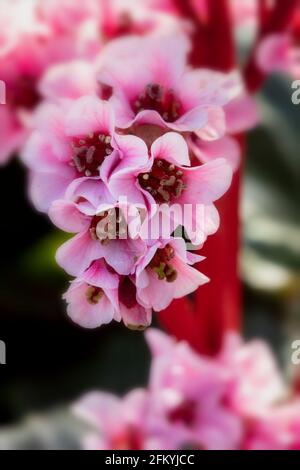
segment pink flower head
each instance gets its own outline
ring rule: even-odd
[[[147,403],[147,392],[141,389],[130,392],[124,399],[120,399],[108,393],[94,392],[89,393],[80,399],[73,407],[74,413],[81,419],[90,424],[93,429],[89,435],[84,440],[84,448],[87,450],[139,450],[146,449],[146,438],[144,430],[145,426],[144,421],[146,413]]]
[[[225,193],[230,186],[232,174],[231,168],[224,159],[217,159],[201,166],[188,168],[190,161],[188,147],[183,137],[177,133],[169,132],[160,137],[152,142],[149,158],[146,143],[132,136],[128,142],[135,148],[139,143],[140,151],[135,151],[136,159],[130,156],[134,153],[126,151],[121,161],[117,162],[115,157],[106,162],[103,177],[107,183],[112,194],[116,197],[120,194],[126,194],[131,203],[136,204],[146,200],[153,216],[159,206],[172,209],[169,213],[175,229],[179,224],[184,226],[191,241],[198,244],[203,243],[208,235],[213,233],[217,230],[219,223],[218,213],[212,203]]]
[[[49,212],[50,219],[61,229],[73,233],[78,233],[75,237],[65,243],[58,249],[56,258],[59,265],[71,275],[76,276],[82,274],[89,266],[92,261],[102,258],[119,274],[125,275],[133,272],[137,259],[145,252],[146,246],[144,241],[136,237],[136,231],[133,235],[135,239],[131,238],[130,227],[130,219],[138,220],[138,210],[134,207],[128,207],[116,202],[111,196],[104,183],[97,180],[85,180],[73,183],[68,190],[67,197],[78,201],[66,200],[57,200],[52,203]]]
[[[257,55],[257,60],[260,67],[265,73],[280,72],[290,73],[293,77],[300,78],[300,49],[298,45],[294,44],[293,39],[290,34],[274,34],[267,37],[260,45]]]
[[[239,443],[242,431],[239,419],[222,405],[222,398],[226,384],[226,375],[221,367],[211,359],[201,357],[194,353],[187,343],[183,342],[177,343],[162,333],[151,329],[146,332],[147,339],[154,356],[151,367],[150,382],[150,390],[152,413],[156,420],[160,417],[161,426],[166,426],[171,434],[181,436],[181,444],[178,448],[211,449],[236,449]]]
[[[225,118],[223,110],[223,106],[240,93],[241,83],[236,74],[223,74],[206,70],[188,70],[187,65],[187,56],[189,49],[189,44],[185,36],[179,34],[160,37],[151,36],[147,38],[129,37],[116,41],[104,48],[99,76],[99,81],[112,87],[113,94],[110,100],[116,112],[118,127],[127,128],[135,124],[150,124],[182,132],[195,132],[201,137],[208,139],[216,139],[225,133]]]
[[[173,299],[182,297],[192,292],[202,285],[208,282],[208,278],[195,269],[190,266],[196,262],[204,259],[199,256],[187,252],[185,242],[181,239],[171,239],[155,242],[139,260],[136,269],[136,277],[137,297],[139,302],[146,308],[152,308],[156,311],[160,311],[166,308],[170,304]]]
[[[38,2],[34,0],[2,0],[1,4],[0,35],[0,76],[6,85],[6,105],[9,111],[6,117],[8,123],[4,122],[4,127],[8,127],[12,120],[16,123],[5,136],[6,145],[1,160],[6,161],[12,152],[20,149],[19,136],[23,131],[23,142],[31,125],[31,114],[41,100],[41,94],[39,88],[39,82],[43,75],[51,65],[77,58],[94,58],[99,51],[99,39],[95,31],[87,33],[82,27],[86,22],[86,17],[82,12],[81,2],[70,2],[70,0]],[[77,20],[75,29],[67,28],[57,28],[50,12],[51,8],[55,5],[56,9],[56,17],[71,25],[71,18],[66,16],[66,9],[73,4],[73,21],[77,14]],[[79,10],[75,15],[75,4]],[[97,0],[89,0],[96,5]]]
[[[127,277],[120,276],[102,260],[93,261],[87,270],[80,276],[73,281],[68,291],[63,295],[68,304],[68,315],[74,322],[85,328],[96,328],[104,324],[109,324],[112,320],[121,321],[121,319],[128,328],[138,330],[145,329],[151,322],[151,310],[144,308],[137,303],[136,296],[136,289],[134,283]]]
[[[228,334],[224,348],[219,358],[221,366],[228,370],[230,376],[226,401],[237,413],[247,415],[254,416],[274,405],[284,397],[286,392],[281,375],[270,350],[264,342],[258,340],[243,344],[240,338],[234,334]]]
[[[94,96],[88,96],[80,99],[67,106],[46,105],[42,106],[36,118],[38,128],[32,135],[25,148],[23,158],[31,170],[30,193],[32,201],[39,210],[47,211],[52,201],[64,197],[66,190],[71,182],[78,179],[83,180],[101,177],[101,166],[105,159],[113,156],[117,148],[114,137],[114,115],[110,105],[106,102],[100,100]]]

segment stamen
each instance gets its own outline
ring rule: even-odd
[[[158,159],[154,163],[150,172],[138,175],[138,179],[141,187],[150,193],[158,203],[168,203],[175,199],[179,198],[183,191],[186,187],[182,178],[183,172],[174,165],[164,160]]]
[[[70,143],[73,153],[73,157],[69,165],[75,167],[80,176],[85,176],[90,177],[99,175],[99,168],[107,156],[111,155],[112,151],[111,142],[111,136],[104,134],[98,134],[91,132],[88,136],[76,138],[73,139]]]
[[[104,291],[100,288],[92,286],[89,286],[86,291],[86,300],[92,305],[96,305],[100,301],[104,294]]]
[[[158,112],[162,116],[165,121],[170,122],[174,122],[179,118],[182,106],[180,102],[177,99],[173,89],[167,89],[159,84],[155,83],[149,83],[145,88],[143,92],[137,97],[133,101],[132,106],[133,110],[136,114],[144,110],[153,110]]]
[[[159,280],[165,280],[170,283],[174,282],[176,280],[178,275],[177,272],[170,263],[170,262],[175,256],[174,250],[171,245],[167,244],[164,249],[158,249],[148,266],[151,269],[157,274]]]

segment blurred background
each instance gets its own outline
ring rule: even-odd
[[[0,365],[0,449],[19,448],[78,448],[82,429],[69,413],[69,405],[84,392],[94,388],[122,393],[147,383],[150,356],[142,333],[132,332],[115,323],[93,331],[80,329],[67,318],[64,304],[61,298],[69,279],[56,264],[54,257],[56,250],[66,236],[53,228],[47,217],[36,212],[29,203],[26,193],[26,172],[16,157],[0,170],[1,230],[0,336],[7,346],[7,365]],[[278,75],[270,78],[257,98],[262,117],[261,125],[248,135],[243,195],[241,207],[243,240],[240,263],[243,282],[244,305],[243,327],[246,338],[259,337],[266,339],[272,346],[287,377],[291,372],[291,342],[300,338],[300,236],[299,119],[300,107],[292,104],[291,80]]]

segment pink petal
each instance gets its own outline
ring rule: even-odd
[[[52,100],[56,100],[61,98],[76,99],[85,95],[89,95],[95,92],[96,88],[96,80],[93,68],[88,62],[78,60],[72,62],[55,65],[48,70],[41,81],[39,87],[41,94],[47,98]]]
[[[138,304],[134,308],[128,309],[125,305],[121,304],[120,309],[122,319],[125,325],[130,328],[139,330],[147,328],[151,324],[152,316],[152,309],[146,309]]]
[[[233,134],[243,132],[249,130],[253,128],[259,123],[260,119],[259,110],[254,98],[248,95],[244,95],[227,104],[224,109],[226,117],[226,124],[227,132]]]
[[[75,281],[64,295],[64,297],[68,303],[67,312],[69,316],[74,322],[82,327],[92,329],[111,322],[114,317],[114,307],[106,295],[104,294],[97,304],[92,304],[87,301],[86,296],[86,292],[88,285],[83,283],[79,283]],[[117,297],[117,290],[116,295]]]
[[[66,192],[66,198],[75,201],[81,211],[88,215],[95,215],[100,205],[106,206],[110,206],[114,205],[116,201],[111,194],[108,189],[104,182],[100,181],[99,177],[95,177],[91,178],[87,177],[83,177],[73,181],[69,186]]]
[[[117,289],[119,284],[119,276],[109,271],[106,266],[104,260],[98,260],[93,262],[91,266],[85,271],[82,277],[86,283],[90,284],[90,285],[106,289]]]
[[[209,205],[221,197],[229,188],[232,180],[232,170],[225,159],[217,159],[199,167],[187,168],[184,169],[184,180],[187,186],[187,188],[182,194],[180,198],[180,204],[202,204]]]
[[[120,429],[121,421],[120,423],[121,402],[117,397],[111,394],[102,392],[90,392],[81,398],[73,407],[75,414],[100,430],[104,430],[108,435],[113,434]]]
[[[163,332],[157,329],[153,328],[149,328],[145,333],[146,340],[151,352],[152,356],[156,357],[171,351],[175,344],[174,339]]]
[[[88,217],[81,212],[79,210],[77,206],[74,202],[63,200],[56,200],[51,204],[48,214],[52,222],[60,229],[70,233],[76,233],[80,232],[85,231],[89,228],[90,224],[90,217]]]
[[[102,101],[95,96],[86,96],[76,100],[69,110],[66,120],[66,133],[70,136],[82,136],[87,135],[92,132],[104,133],[108,135],[112,135],[114,131],[114,116],[112,108],[108,102]]]
[[[102,258],[104,253],[104,250],[100,242],[91,238],[89,231],[82,233],[80,233],[65,243],[57,250],[56,257],[57,262],[69,275],[76,276],[82,274],[90,265],[92,261]]]
[[[33,172],[30,174],[29,189],[29,196],[37,210],[43,212],[47,212],[49,208],[53,201],[63,198],[65,194],[66,189],[70,183],[73,176],[73,172],[70,167],[70,173],[61,171],[61,174],[51,173],[43,173]]]
[[[170,132],[155,140],[156,141],[152,144],[151,151],[153,158],[166,160],[176,165],[181,165],[190,166],[189,150],[185,140],[182,136],[174,132]]]
[[[220,107],[208,107],[205,109],[207,116],[207,122],[201,129],[195,130],[198,137],[204,140],[211,141],[222,138],[221,137],[225,135],[226,127],[225,114],[223,109]]]
[[[142,241],[126,239],[128,240],[121,240],[117,239],[115,240],[111,240],[104,248],[104,256],[106,261],[118,274],[125,275],[132,273],[134,267],[136,262],[136,258],[142,254],[144,250],[145,245]]]
[[[225,136],[217,140],[211,141],[207,141],[198,139],[194,142],[190,142],[194,153],[199,160],[203,163],[205,163],[218,158],[224,158],[232,168],[234,171],[238,168],[240,161],[241,153],[241,149],[236,139],[228,136]]]
[[[257,62],[261,69],[266,73],[270,73],[278,71],[289,72],[290,66],[291,66],[290,53],[292,45],[291,42],[291,36],[288,34],[274,34],[269,36],[261,42],[257,54]]]

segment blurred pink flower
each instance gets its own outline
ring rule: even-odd
[[[146,332],[146,337],[152,351],[153,357],[151,369],[149,389],[151,400],[151,413],[156,419],[160,419],[164,426],[168,427],[170,433],[174,434],[178,433],[182,439],[180,448],[216,450],[237,449],[242,435],[242,427],[239,417],[232,411],[223,405],[223,397],[226,387],[226,370],[217,362],[211,359],[202,357],[195,353],[186,342],[177,343],[161,332],[151,329]]]
[[[228,386],[225,399],[228,405],[239,414],[246,416],[257,416],[263,411],[269,409],[286,396],[286,390],[283,379],[281,375],[272,353],[267,344],[262,341],[254,340],[244,344],[242,340],[237,334],[232,333],[228,333],[224,346],[218,358],[220,365],[228,371]]]
[[[156,428],[155,423],[150,424],[148,420],[150,411],[148,393],[142,389],[136,389],[127,394],[123,399],[118,398],[111,394],[100,392],[91,392],[82,397],[73,407],[75,415],[82,419],[91,425],[91,432],[84,439],[83,446],[87,450],[160,450],[177,448],[179,439],[170,429],[165,430]]]
[[[5,162],[13,152],[19,149],[31,127],[31,114],[41,99],[41,94],[39,88],[39,82],[43,75],[51,65],[76,58],[93,58],[100,49],[100,40],[95,30],[91,31],[91,26],[87,32],[86,23],[87,17],[84,13],[80,2],[75,3],[68,0],[45,2],[37,2],[33,0],[5,0],[1,1],[0,36],[0,76],[6,85],[6,106],[7,110],[3,127],[8,127],[13,120],[15,124],[6,135],[6,143],[1,152],[1,162]],[[73,3],[73,19],[76,15],[77,20],[75,30],[66,26],[71,24],[66,11]],[[57,28],[57,22],[64,22],[64,27]],[[55,22],[52,15],[56,9]],[[23,136],[22,141],[19,136]]]
[[[265,73],[280,72],[284,72],[289,74],[295,78],[300,78],[300,47],[295,43],[290,35],[286,33],[281,34],[273,34],[264,39],[260,45],[257,54],[257,61],[260,67]]]

